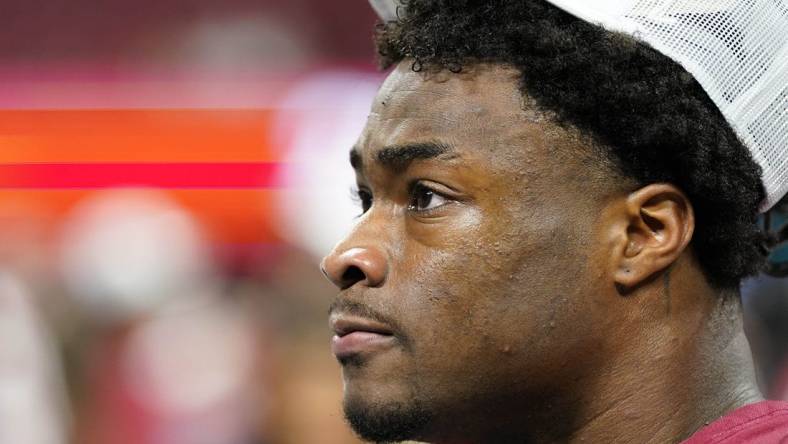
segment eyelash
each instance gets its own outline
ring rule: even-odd
[[[418,197],[418,192],[426,192],[431,193],[432,196],[443,199],[448,203],[452,201],[450,197],[418,181],[410,184],[408,193],[409,199],[408,211],[422,215],[428,215],[436,211],[438,211],[446,204],[442,204],[434,208],[424,209],[417,209],[413,203]]]
[[[449,203],[455,200],[450,197],[418,181],[415,181],[408,185],[408,211],[419,214],[426,215],[438,210],[446,204],[441,205],[435,208],[427,209],[416,209],[412,203],[418,191],[423,191],[431,193],[435,196],[445,200]],[[362,212],[356,217],[359,217],[367,212],[371,208],[373,201],[373,197],[371,192],[365,189],[354,187],[351,190],[351,198],[355,204],[362,208]]]
[[[359,217],[368,211],[371,206],[372,200],[372,193],[366,190],[356,187],[351,187],[351,198],[354,203],[362,209],[362,213],[355,217]]]

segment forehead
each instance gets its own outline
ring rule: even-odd
[[[434,72],[413,72],[410,62],[406,61],[399,64],[382,85],[372,109],[373,114],[383,114],[389,117],[396,117],[402,113],[410,115],[413,108],[429,107],[433,109],[440,109],[446,118],[460,118],[468,114],[499,113],[510,115],[522,109],[522,96],[518,88],[519,70],[499,65],[471,65],[459,74],[446,71]]]
[[[561,130],[542,113],[535,110],[519,89],[519,70],[500,65],[473,65],[461,73],[441,72],[413,72],[410,62],[404,61],[390,74],[377,94],[365,129],[356,147],[360,154],[373,160],[376,152],[388,146],[437,141],[451,145],[462,155],[487,158],[494,152],[496,159],[520,164],[523,156],[537,156],[539,147],[545,145],[546,138],[565,137]]]

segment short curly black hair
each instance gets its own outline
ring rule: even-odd
[[[717,289],[737,288],[742,278],[757,273],[764,263],[763,236],[757,226],[758,206],[765,196],[760,168],[703,89],[686,70],[645,43],[582,21],[543,1],[534,0],[401,0],[397,20],[379,24],[375,33],[381,67],[385,69],[404,60],[410,61],[414,70],[430,69],[458,71],[473,63],[496,63],[516,67],[521,73],[521,91],[535,101],[538,106],[554,115],[559,123],[577,128],[602,144],[622,173],[642,185],[661,182],[671,183],[685,191],[696,212],[696,228],[692,245],[709,283]]]

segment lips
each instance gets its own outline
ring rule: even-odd
[[[340,360],[361,354],[368,354],[380,351],[392,346],[395,340],[392,330],[384,324],[365,318],[346,316],[340,314],[331,316],[330,324],[335,334],[331,341],[331,351]]]

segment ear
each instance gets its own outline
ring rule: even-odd
[[[652,184],[631,193],[626,199],[621,216],[626,217],[626,223],[616,224],[619,229],[626,227],[626,233],[618,233],[614,254],[615,263],[614,278],[617,287],[628,291],[638,286],[657,273],[671,266],[682,254],[691,240],[695,225],[693,209],[687,197],[676,187],[670,184]]]

